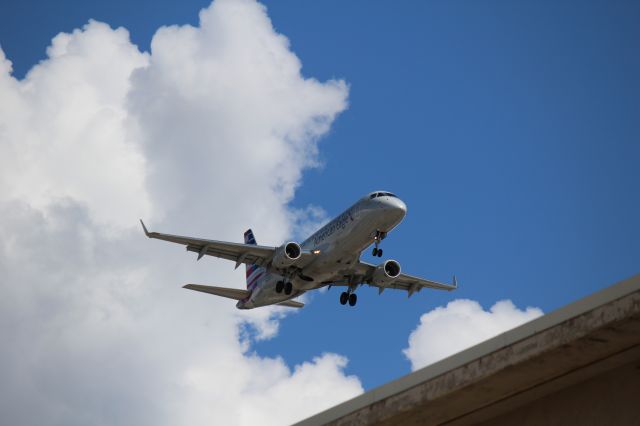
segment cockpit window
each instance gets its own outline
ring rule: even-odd
[[[378,193],[373,193],[370,195],[370,199],[373,199],[378,197],[385,196],[396,198],[397,198],[397,196],[391,193],[387,192],[376,192]]]

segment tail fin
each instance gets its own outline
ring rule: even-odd
[[[248,229],[244,234],[244,240],[245,244],[248,244],[257,245],[253,232],[251,229]]]
[[[246,284],[248,290],[252,290],[265,275],[266,269],[257,265],[254,264],[250,265],[246,265]],[[248,229],[244,234],[244,240],[245,244],[249,244],[256,245],[257,243],[253,233],[251,229]]]

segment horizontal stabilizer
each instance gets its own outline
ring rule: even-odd
[[[186,284],[183,288],[215,295],[236,300],[241,300],[246,298],[252,293],[248,290],[229,288],[221,287],[209,286],[194,284]]]
[[[277,303],[277,305],[282,306],[290,307],[295,308],[300,308],[304,307],[304,303],[292,300],[288,300],[283,302]]]

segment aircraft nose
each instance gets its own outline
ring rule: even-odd
[[[405,203],[401,200],[397,198],[394,200],[395,208],[401,212],[403,216],[405,215],[407,211],[407,207]]]
[[[385,204],[387,205],[389,209],[393,210],[400,218],[404,217],[406,215],[407,209],[406,205],[403,201],[398,198],[390,198],[386,200]]]

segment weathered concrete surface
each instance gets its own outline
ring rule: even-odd
[[[601,372],[589,379],[556,391],[517,407],[490,419],[482,425],[500,426],[504,425],[533,426],[544,425],[548,426],[583,425],[640,425],[640,407],[638,406],[640,397],[640,354],[635,352],[635,362],[625,364],[612,370]]]
[[[365,394],[304,421],[299,425],[370,425],[426,425],[511,424],[515,422],[527,424],[568,424],[580,413],[581,424],[600,424],[609,411],[616,411],[616,424],[640,424],[640,374],[634,374],[640,364],[640,274],[483,343]],[[622,376],[621,386],[617,388],[612,384]],[[561,420],[551,422],[550,418]]]

